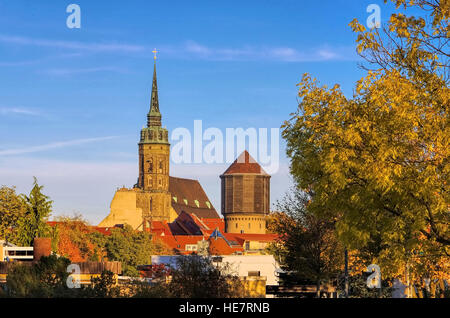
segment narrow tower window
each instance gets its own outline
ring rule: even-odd
[[[148,161],[150,162],[149,165],[149,172],[153,172],[153,160],[151,159]]]

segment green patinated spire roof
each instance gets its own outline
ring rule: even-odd
[[[161,122],[161,114],[159,108],[159,104],[157,83],[156,66],[155,62],[154,68],[152,86],[152,90],[150,104],[150,109],[147,115],[147,127],[144,127],[141,132],[140,144],[169,144],[168,139],[168,133],[167,129],[162,127]]]
[[[159,108],[158,90],[157,85],[156,64],[155,62],[154,67],[151,97],[150,106],[150,110],[147,116],[147,125],[148,127],[155,126],[161,126],[161,114]]]

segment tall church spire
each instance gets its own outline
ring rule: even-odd
[[[151,98],[150,105],[150,110],[147,116],[147,126],[149,127],[156,126],[161,127],[161,114],[159,108],[158,90],[157,85],[156,65],[155,61],[154,68],[152,86]]]
[[[168,132],[166,128],[162,127],[161,120],[161,114],[159,108],[159,104],[157,83],[156,62],[156,57],[155,60],[154,69],[153,73],[152,88],[150,104],[150,109],[147,115],[147,127],[143,127],[141,131],[141,136],[139,144],[164,144],[169,145],[168,138]],[[156,55],[156,48],[154,52]]]

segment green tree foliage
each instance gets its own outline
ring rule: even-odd
[[[66,267],[70,264],[70,260],[52,255],[47,257],[43,257],[35,264],[17,264],[8,272],[7,279],[7,296],[14,297],[37,297],[41,298],[56,297],[64,297],[72,293],[66,284],[69,274]]]
[[[14,234],[17,229],[19,220],[25,215],[26,207],[22,197],[17,194],[14,187],[10,188],[3,185],[0,189],[0,238],[7,241],[14,236]]]
[[[106,238],[104,247],[106,251],[108,259],[122,262],[123,274],[126,276],[132,276],[134,277],[139,276],[136,266],[143,265],[151,264],[151,255],[156,255],[161,253],[165,249],[162,245],[152,241],[152,234],[145,232],[140,232],[133,230],[131,226],[126,225],[122,228],[116,228],[112,230],[112,234]]]
[[[31,246],[35,237],[45,237],[49,235],[49,228],[46,223],[52,211],[52,201],[47,196],[42,193],[43,186],[38,185],[36,177],[34,179],[34,184],[29,196],[23,195],[23,198],[25,202],[26,210],[25,215],[18,220],[18,228],[14,239],[14,243],[21,246]]]
[[[316,216],[308,210],[309,195],[295,187],[291,192],[286,194],[282,200],[277,202],[276,207],[279,212],[273,213],[269,228],[273,232],[280,236],[269,248],[270,252],[280,261],[283,270],[287,272],[289,277],[289,283],[304,283],[313,282],[318,286],[336,279],[343,266],[344,249],[338,240],[335,233],[333,221]]]
[[[80,290],[78,295],[82,297],[97,298],[112,298],[121,297],[120,288],[116,283],[116,280],[113,273],[109,271],[105,271],[98,277],[93,277],[91,280],[91,285]]]
[[[314,191],[315,195],[308,209],[320,217],[337,220],[336,228],[340,238],[349,249],[363,249],[371,245],[378,246],[373,261],[379,264],[385,277],[393,277],[403,272],[406,266],[419,268],[423,264],[423,275],[448,275],[448,261],[450,237],[449,192],[450,127],[449,120],[450,90],[448,86],[449,57],[448,53],[449,11],[448,1],[417,1],[395,0],[396,4],[423,10],[425,18],[408,17],[402,14],[392,14],[383,34],[376,29],[368,31],[355,20],[350,25],[358,35],[358,51],[369,61],[372,68],[357,84],[353,98],[346,98],[337,84],[331,88],[323,86],[306,74],[299,85],[300,104],[296,113],[284,124],[283,136],[287,142],[287,153],[291,160],[291,172],[301,188]]]
[[[389,287],[393,284],[388,280],[383,280],[381,284],[382,286],[381,295],[379,289],[375,288],[371,289],[367,287],[367,280],[368,274],[366,275],[355,275],[349,277],[349,298],[392,298],[392,287]],[[345,292],[345,283],[342,278],[338,283],[338,293],[344,296]]]
[[[171,298],[172,295],[168,287],[169,285],[162,281],[154,282],[150,283],[141,281],[134,281],[130,284],[130,288],[132,295],[131,297],[136,298]]]
[[[178,298],[221,298],[238,297],[243,295],[243,288],[237,276],[231,273],[230,268],[226,267],[219,268],[214,265],[211,258],[194,255],[188,256],[178,256],[176,263],[176,268],[172,270],[171,275],[172,279],[168,286],[171,296]]]

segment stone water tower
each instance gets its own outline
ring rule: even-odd
[[[225,219],[225,232],[230,233],[253,234],[266,234],[266,216],[270,210],[270,177],[254,159],[250,155],[247,151],[244,151],[230,166],[221,176],[221,212]]]

